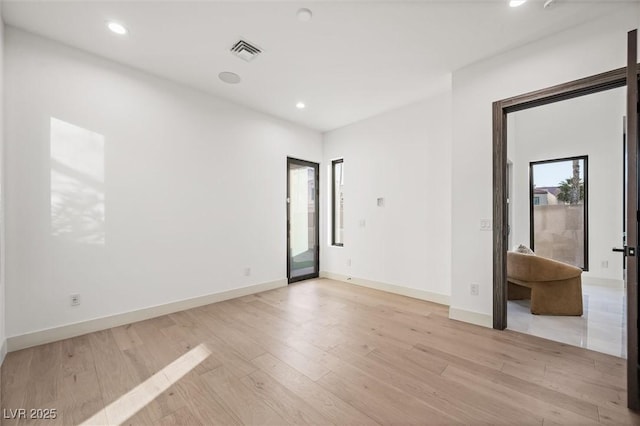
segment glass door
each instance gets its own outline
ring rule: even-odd
[[[319,164],[292,158],[287,158],[287,247],[288,283],[319,277]]]

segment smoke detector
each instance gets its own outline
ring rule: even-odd
[[[252,61],[256,57],[263,51],[256,46],[246,41],[241,39],[233,45],[233,46],[230,50],[233,54],[242,59],[248,62]]]

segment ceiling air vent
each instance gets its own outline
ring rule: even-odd
[[[242,59],[248,62],[252,60],[262,52],[261,49],[255,46],[244,40],[239,40],[231,49],[232,53]]]

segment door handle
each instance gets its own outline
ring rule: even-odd
[[[625,256],[631,256],[631,257],[635,256],[636,251],[637,250],[633,247],[626,246],[622,248],[613,248],[612,251],[615,252],[619,252],[624,253]]]

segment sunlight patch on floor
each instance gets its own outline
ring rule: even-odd
[[[100,424],[104,424],[106,419],[107,424],[121,424],[134,415],[193,369],[212,354],[205,344],[201,344],[184,354],[149,378],[101,410],[93,416],[81,424],[84,426]]]

